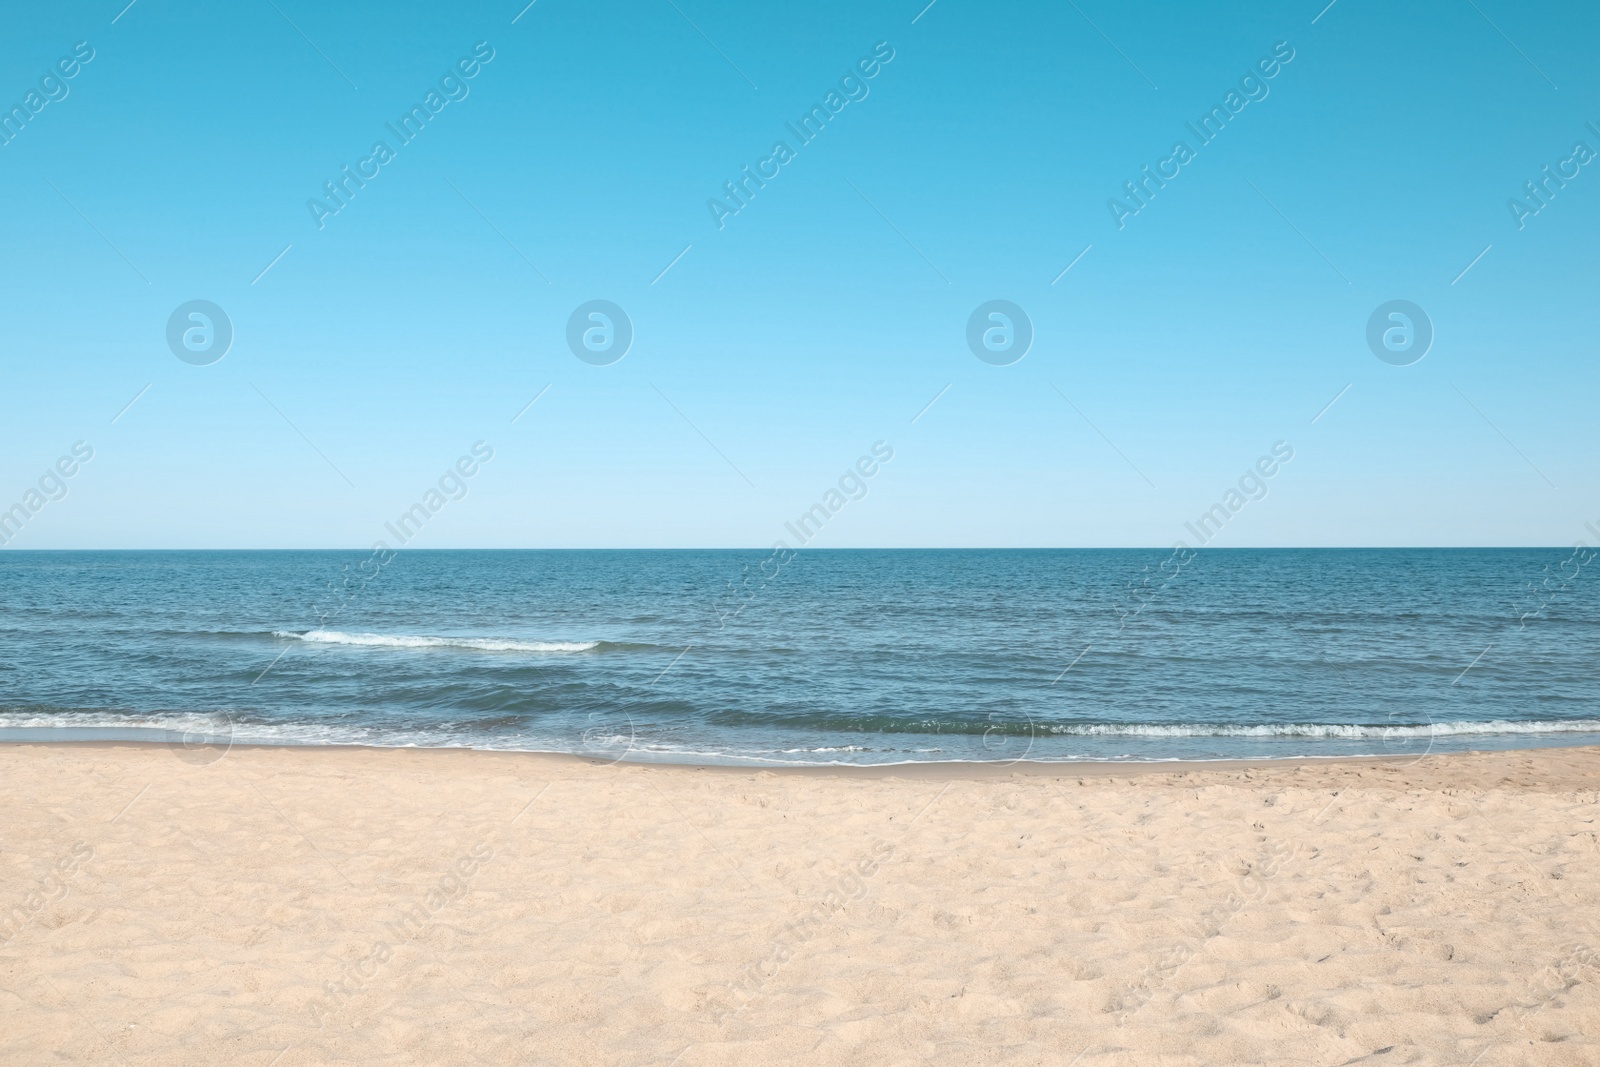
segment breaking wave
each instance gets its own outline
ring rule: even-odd
[[[1030,728],[1038,733],[1090,737],[1222,737],[1255,738],[1292,737],[1344,739],[1348,740],[1510,734],[1600,733],[1600,720],[1520,721],[1493,720],[1489,721],[1443,721],[1435,723],[1381,725],[1304,723],[1292,724],[1039,724]]]
[[[599,647],[602,642],[594,641],[583,642],[537,641],[502,638],[436,637],[429,636],[356,633],[328,630],[312,630],[304,632],[273,631],[273,637],[299,640],[307,643],[392,648],[447,648],[497,652],[568,653],[591,651]]]

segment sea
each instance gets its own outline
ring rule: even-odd
[[[154,740],[188,751],[243,744],[438,747],[576,753],[600,760],[765,766],[967,761],[1162,761],[1382,755],[1600,743],[1600,564],[1568,548],[1527,549],[1095,550],[226,551],[0,552],[0,741]]]

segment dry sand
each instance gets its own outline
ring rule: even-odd
[[[1035,766],[838,774],[599,765],[566,758],[450,751],[254,748],[181,754],[158,745],[0,745],[0,1061],[9,1064],[615,1064],[627,1067],[771,1064],[1458,1064],[1600,1064],[1599,749],[1430,756],[1420,761],[1237,765],[1182,772]]]

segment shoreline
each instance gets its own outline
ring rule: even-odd
[[[870,764],[774,764],[708,763],[600,758],[573,753],[455,747],[389,746],[354,744],[198,744],[172,740],[86,739],[0,740],[0,752],[13,748],[179,750],[188,762],[204,765],[236,752],[300,752],[324,759],[339,753],[356,753],[478,759],[484,763],[521,763],[527,770],[546,764],[551,770],[610,767],[684,773],[952,781],[979,781],[1006,778],[1105,778],[1243,773],[1263,775],[1321,769],[1397,769],[1425,762],[1504,756],[1564,753],[1594,760],[1600,784],[1600,746],[1530,746],[1511,749],[1475,749],[1420,753],[1207,759],[1117,760],[936,760]]]

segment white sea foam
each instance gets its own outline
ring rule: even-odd
[[[1040,733],[1068,736],[1099,737],[1189,737],[1286,738],[1374,739],[1510,734],[1600,733],[1600,720],[1520,721],[1493,720],[1464,722],[1448,721],[1426,724],[1378,725],[1302,723],[1292,724],[1040,724],[1035,729]]]
[[[453,648],[500,652],[525,652],[566,653],[590,651],[598,646],[600,642],[549,642],[496,638],[441,637],[342,632],[329,630],[313,630],[302,633],[274,630],[273,637],[297,639],[308,643],[396,648]]]
[[[42,712],[0,712],[0,730],[155,731],[231,737],[235,743],[286,744],[349,744],[406,747],[479,747],[534,751],[574,751],[573,738],[559,734],[485,735],[447,723],[419,726],[328,724],[315,722],[239,723],[226,713],[185,712],[111,713],[100,711]],[[1183,738],[1297,738],[1341,740],[1371,740],[1508,735],[1600,734],[1600,720],[1531,721],[1519,722],[1498,720],[1395,726],[1332,724],[1039,724],[1038,734],[1068,737]],[[606,737],[584,734],[584,745],[626,744],[640,753],[655,751],[723,760],[766,762],[763,755],[779,756],[894,751],[892,746],[823,745],[749,750],[744,752],[700,750],[629,735]],[[946,749],[921,747],[902,750],[919,755],[941,754]]]
[[[166,712],[125,714],[90,711],[68,711],[64,712],[0,712],[0,729],[27,729],[150,730],[185,733],[223,734],[230,728],[226,715],[196,712]]]

